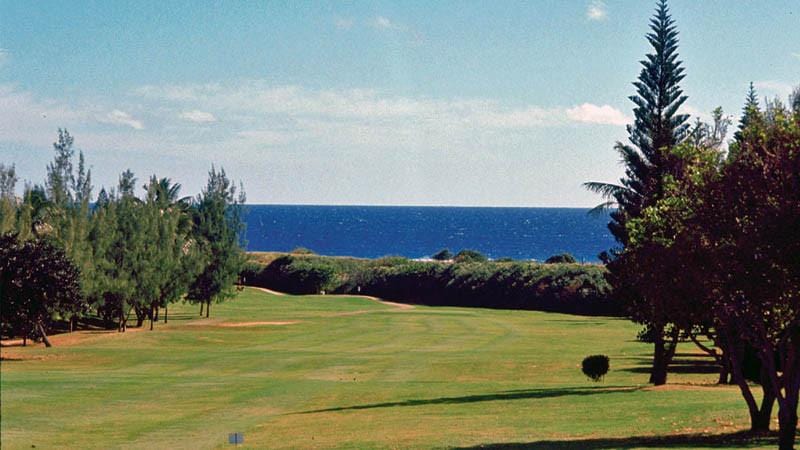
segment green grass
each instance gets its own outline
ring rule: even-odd
[[[227,448],[228,432],[242,431],[248,448],[314,448],[452,447],[518,443],[535,448],[721,448],[737,436],[705,438],[696,433],[729,434],[748,427],[746,408],[735,387],[714,387],[715,374],[673,373],[666,389],[646,387],[648,346],[633,341],[638,327],[624,320],[521,311],[418,307],[406,310],[360,298],[272,296],[250,288],[230,302],[212,306],[212,319],[199,319],[194,305],[177,305],[170,308],[170,323],[149,331],[83,336],[82,343],[51,348],[3,348],[2,377],[2,448]],[[602,383],[591,383],[579,370],[583,356],[603,352],[611,357],[611,371]],[[227,328],[220,324],[247,321],[300,321],[294,324]],[[687,344],[679,352],[693,351]]]

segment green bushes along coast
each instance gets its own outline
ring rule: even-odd
[[[535,310],[588,315],[622,315],[621,305],[612,298],[610,288],[605,279],[605,269],[599,265],[566,263],[548,264],[520,261],[471,261],[459,262],[410,260],[402,257],[386,257],[375,260],[302,254],[284,254],[267,257],[263,254],[250,254],[249,262],[242,274],[244,283],[294,294],[334,293],[339,294],[360,294],[409,303],[439,306],[459,306]]]

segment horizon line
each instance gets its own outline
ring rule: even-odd
[[[244,203],[244,206],[286,206],[333,207],[404,207],[427,208],[505,208],[528,209],[582,209],[591,210],[597,206],[532,206],[510,205],[468,205],[438,204],[382,204],[342,203]]]

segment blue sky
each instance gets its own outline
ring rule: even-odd
[[[615,140],[624,140],[633,105],[627,100],[647,47],[644,37],[654,1],[558,1],[235,2],[161,1],[113,2],[36,2],[0,0],[0,163],[15,163],[21,178],[40,182],[51,157],[57,127],[67,127],[92,167],[96,187],[114,185],[120,172],[130,167],[142,181],[154,173],[182,183],[185,195],[199,192],[210,164],[222,165],[232,177],[243,181],[250,203],[469,205],[494,206],[591,206],[600,200],[580,186],[586,180],[615,181],[623,172],[612,149]],[[749,82],[754,81],[761,95],[785,97],[800,80],[800,2],[793,0],[752,1],[674,0],[669,3],[681,34],[680,53],[688,74],[682,86],[689,97],[685,110],[701,117],[718,105],[737,117]]]

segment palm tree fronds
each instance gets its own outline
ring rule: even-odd
[[[587,182],[582,185],[590,191],[601,195],[607,199],[612,199],[616,198],[624,192],[629,189],[624,186],[611,183],[597,182]]]
[[[609,200],[598,205],[589,210],[587,214],[595,216],[602,215],[606,215],[610,211],[614,209],[618,206],[617,202]]]

